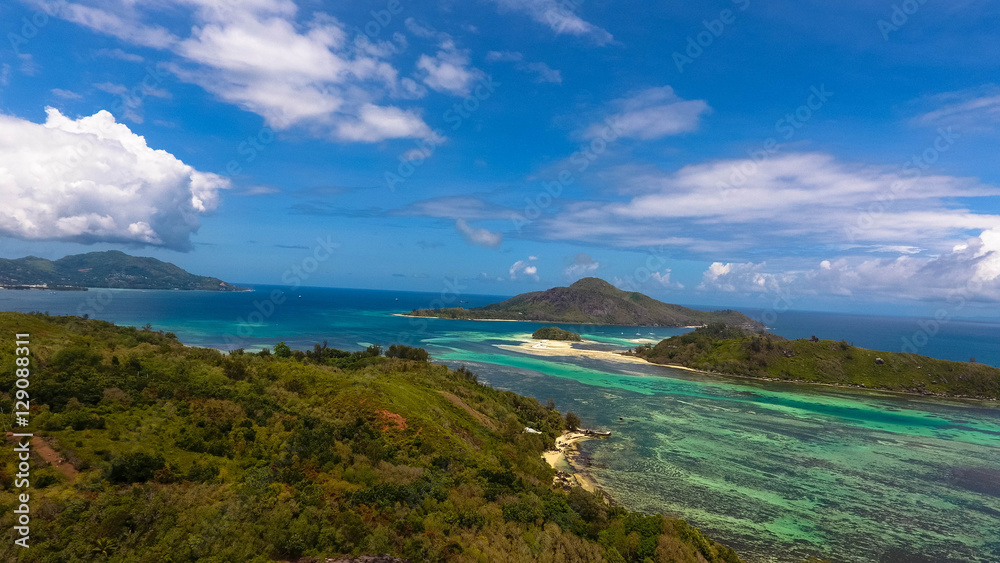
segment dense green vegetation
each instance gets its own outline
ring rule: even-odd
[[[762,329],[762,325],[738,312],[730,310],[707,312],[661,302],[638,292],[625,292],[598,278],[584,278],[567,287],[558,287],[544,291],[521,294],[503,302],[476,308],[419,309],[408,314],[414,316],[454,319],[492,319],[631,326],[698,326],[716,322],[721,322],[751,329]]]
[[[553,327],[544,327],[540,328],[533,333],[532,338],[539,340],[578,341],[576,342],[582,341],[580,334],[576,333],[552,326]]]
[[[31,549],[15,548],[13,526],[15,455],[11,446],[0,449],[0,560],[31,562],[214,562],[315,561],[314,557],[386,553],[416,562],[739,562],[737,555],[681,521],[628,512],[578,488],[568,492],[552,488],[553,470],[539,458],[568,424],[557,411],[528,398],[479,384],[474,374],[411,358],[418,348],[389,347],[397,357],[386,357],[378,345],[350,353],[320,345],[303,352],[281,345],[255,354],[184,347],[172,335],[72,317],[0,313],[3,342],[11,345],[14,333],[32,334],[31,427],[69,462],[62,466],[47,466],[35,457],[31,474]],[[14,375],[13,345],[0,349],[0,408],[11,413]],[[525,433],[528,425],[542,434]]]
[[[717,323],[686,334],[666,339],[657,344],[637,347],[633,353],[653,363],[678,365],[701,370],[744,376],[853,386],[932,395],[1000,399],[1000,369],[972,362],[958,362],[935,359],[910,353],[879,352],[856,347],[845,341],[832,341],[816,338],[791,341],[770,333],[749,331]]]
[[[40,285],[103,288],[208,290],[231,291],[243,289],[211,277],[193,275],[174,265],[152,258],[131,256],[119,251],[104,251],[69,256],[53,261],[32,256],[18,259],[0,259],[0,286]]]

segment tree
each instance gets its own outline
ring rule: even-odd
[[[554,399],[550,397],[547,401],[547,405],[546,405],[549,410],[555,410],[556,407]]]
[[[274,346],[274,352],[277,357],[282,358],[286,358],[291,357],[292,351],[290,347],[284,342],[280,342]]]
[[[389,346],[389,347],[385,354],[388,358],[397,358],[418,361],[428,361],[428,354],[425,349],[412,347],[404,345],[394,344]]]
[[[566,423],[569,430],[576,430],[580,427],[581,421],[579,417],[573,412],[568,412],[565,417]]]
[[[110,557],[118,547],[114,539],[106,538],[100,538],[95,540],[93,549],[91,551],[96,554],[102,555],[106,557]]]

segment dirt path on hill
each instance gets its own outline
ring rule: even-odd
[[[36,436],[31,439],[32,450],[48,464],[54,467],[62,473],[72,481],[78,473],[77,469],[71,464],[67,462],[57,451],[52,448],[46,440],[41,437]],[[8,442],[16,442],[12,432],[7,432],[6,438]]]
[[[447,391],[437,391],[443,396],[456,406],[463,409],[484,426],[495,431],[495,426],[491,420],[484,414],[474,409],[457,396]]]

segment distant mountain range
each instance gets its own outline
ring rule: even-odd
[[[173,264],[147,257],[134,257],[119,251],[106,251],[67,256],[54,261],[32,256],[18,259],[0,259],[0,286],[10,289],[28,289],[43,286],[48,289],[109,288],[136,289],[161,289],[241,291],[246,289],[225,282],[217,278],[194,275]]]
[[[569,286],[522,294],[502,302],[478,308],[421,309],[413,311],[410,316],[457,319],[509,320],[635,326],[663,326],[667,327],[698,326],[720,322],[728,325],[755,330],[764,329],[763,325],[736,311],[730,310],[707,312],[662,302],[637,292],[626,292],[599,278],[584,278]]]

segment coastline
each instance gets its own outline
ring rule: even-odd
[[[494,345],[500,349],[537,356],[550,357],[566,356],[585,357],[625,363],[638,363],[697,373],[712,376],[764,382],[796,384],[811,386],[818,386],[902,395],[912,397],[996,403],[998,399],[993,398],[933,393],[917,393],[878,387],[830,382],[809,381],[744,375],[696,369],[677,364],[666,364],[651,362],[637,355],[625,355],[625,351],[603,350],[588,350],[575,348],[571,342],[542,340],[538,341],[522,339],[518,345]]]
[[[579,486],[589,492],[597,494],[608,502],[609,498],[590,473],[589,469],[579,459],[579,449],[578,444],[583,441],[600,438],[587,434],[587,430],[570,431],[565,429],[562,435],[556,438],[555,449],[543,452],[542,457],[557,473],[554,479],[555,484],[570,488],[574,486]]]
[[[765,382],[794,384],[812,386],[823,386],[837,388],[858,390],[926,398],[986,402],[998,402],[996,398],[944,394],[928,392],[924,393],[917,393],[880,387],[871,387],[860,384],[845,384],[833,382],[824,382],[742,375],[720,372],[701,370],[677,364],[663,364],[641,360],[651,365],[659,366],[719,377],[723,377]]]

